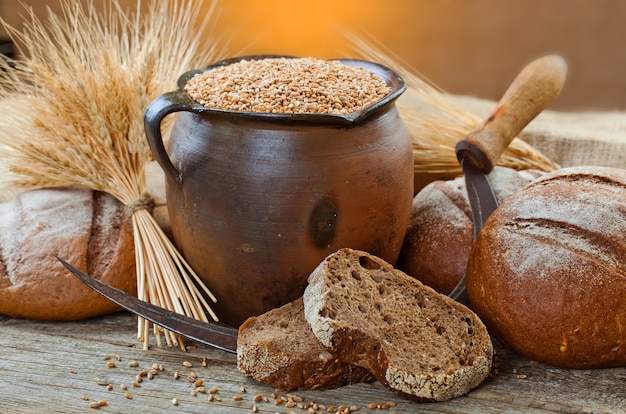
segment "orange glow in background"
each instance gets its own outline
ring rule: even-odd
[[[216,32],[226,40],[230,40],[229,50],[236,54],[246,54],[263,53],[321,57],[319,58],[345,57],[346,49],[346,39],[342,31],[360,28],[388,26],[394,18],[391,13],[380,14],[381,2],[374,0],[329,0],[307,1],[272,0],[222,0],[219,4],[220,9],[217,22],[220,29]]]
[[[567,60],[569,67],[568,81],[563,92],[551,108],[576,109],[626,109],[626,49],[623,44],[626,34],[623,18],[626,14],[626,3],[614,0],[471,0],[217,0],[217,12],[206,41],[217,41],[222,45],[228,42],[227,51],[229,57],[246,54],[283,54],[324,58],[345,57],[358,57],[344,32],[379,41],[416,71],[450,93],[498,100],[520,69],[535,58],[548,53],[559,53]],[[42,18],[46,17],[48,7],[59,13],[58,1],[30,0],[0,0],[0,16],[13,26],[20,26],[24,13],[23,3],[32,6],[35,13]],[[137,0],[119,0],[124,7],[135,8]],[[210,11],[212,0],[204,0],[202,8]],[[97,0],[93,3],[99,7],[108,0]],[[145,8],[149,0],[141,0]]]
[[[622,17],[626,15],[626,2],[607,0],[590,1],[586,0],[473,0],[469,2],[455,0],[217,0],[220,11],[214,30],[225,39],[230,39],[229,51],[231,55],[270,53],[320,57],[354,57],[354,50],[343,34],[346,30],[365,39],[370,36],[380,42],[414,69],[448,92],[498,100],[522,67],[539,56],[551,53],[561,54],[568,62],[569,72],[566,87],[552,108],[579,109],[626,109],[626,49],[622,45],[626,30]]]

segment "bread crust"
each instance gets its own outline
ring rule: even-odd
[[[304,317],[303,301],[301,297],[294,301],[257,317],[251,317],[240,326],[237,345],[237,366],[241,372],[257,380],[273,386],[279,390],[287,391],[295,389],[330,389],[361,382],[369,382],[375,379],[367,370],[341,361],[322,346],[313,334]]]
[[[473,222],[464,177],[460,177],[452,180],[432,182],[419,192],[413,200],[411,217],[397,264],[398,268],[441,293],[449,294],[465,274],[474,236]],[[489,177],[497,199],[501,202],[543,174],[537,170],[518,171],[503,167],[496,167]]]
[[[56,260],[55,256],[61,257],[79,269],[110,285],[136,295],[135,262],[131,222],[125,218],[123,205],[107,194],[86,189],[74,188],[59,188],[27,191],[11,201],[0,205],[0,297],[0,313],[12,317],[42,320],[74,320],[97,316],[119,310],[119,307],[92,290],[72,275]]]
[[[341,360],[366,368],[385,386],[396,393],[420,402],[443,401],[463,395],[479,385],[489,374],[492,360],[493,346],[485,327],[475,314],[464,306],[424,285],[378,258],[361,251],[349,249],[341,249],[324,260],[311,275],[304,296],[305,317],[317,339]]]
[[[626,170],[603,167],[572,167],[548,174],[505,201],[487,221],[472,251],[468,266],[467,287],[472,306],[495,336],[508,347],[534,360],[565,368],[596,368],[622,366],[626,364],[626,256]]]

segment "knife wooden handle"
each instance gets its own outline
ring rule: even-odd
[[[495,166],[502,153],[506,150],[510,143],[522,130],[529,123],[555,99],[561,91],[565,82],[567,71],[567,65],[563,58],[557,55],[548,55],[533,61],[522,70],[507,90],[495,109],[479,128],[470,133],[456,145],[456,153],[459,160],[465,159],[484,172],[489,173]]]

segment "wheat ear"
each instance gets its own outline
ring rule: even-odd
[[[375,40],[347,33],[347,37],[352,43],[356,51],[365,58],[388,66],[396,71],[406,82],[407,90],[397,101],[398,109],[411,137],[414,159],[414,167],[417,174],[435,174],[456,175],[462,173],[455,151],[456,143],[483,122],[482,118],[461,106],[448,94],[420,75],[401,59]],[[544,171],[552,171],[560,167],[520,138],[515,138],[499,160],[499,165],[516,169],[536,169]]]

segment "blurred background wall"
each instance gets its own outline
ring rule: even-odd
[[[564,110],[626,110],[626,48],[622,47],[626,39],[626,2],[618,0],[355,0],[217,0],[216,16],[206,40],[227,44],[229,55],[273,53],[326,58],[355,56],[354,48],[344,35],[346,31],[372,41],[377,40],[412,68],[448,92],[497,100],[521,68],[531,60],[546,53],[559,53],[568,60],[570,71],[565,90],[552,108]],[[25,11],[22,3],[32,6],[35,13],[42,18],[46,16],[46,7],[59,12],[58,0],[0,0],[0,17],[14,27],[20,27]],[[126,7],[135,7],[137,0],[119,0]],[[208,12],[211,2],[207,0],[202,7]],[[93,0],[98,5],[106,4],[109,0]]]

